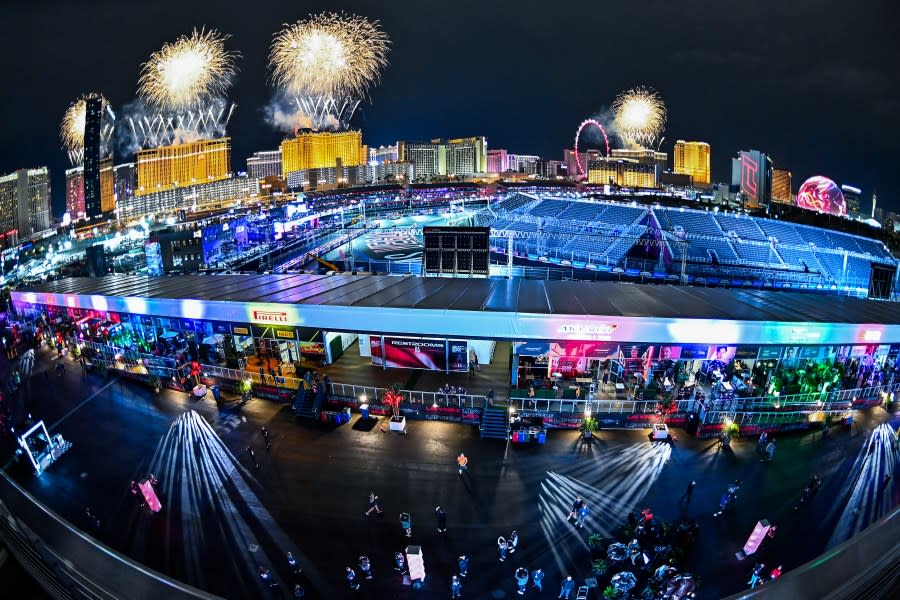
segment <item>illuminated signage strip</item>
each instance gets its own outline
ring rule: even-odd
[[[72,295],[25,292],[12,292],[13,302],[179,318],[225,321],[237,324],[251,323],[266,326],[308,327],[333,331],[417,336],[483,338],[499,340],[596,340],[620,342],[639,341],[649,343],[717,343],[769,345],[787,344],[804,345],[847,345],[873,343],[900,343],[900,325],[719,320],[675,318],[579,316],[421,309],[208,301]]]

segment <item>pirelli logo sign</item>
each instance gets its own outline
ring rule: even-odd
[[[276,324],[284,324],[288,323],[288,317],[287,312],[255,310],[252,313],[253,320],[258,322]]]

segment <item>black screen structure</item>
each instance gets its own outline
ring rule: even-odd
[[[868,297],[874,299],[891,299],[894,291],[894,283],[896,275],[896,268],[895,266],[872,262],[871,265],[871,271],[869,285]]]
[[[490,228],[484,227],[423,227],[424,245],[424,269],[426,275],[449,276],[477,276],[486,277],[489,273],[489,246]]]

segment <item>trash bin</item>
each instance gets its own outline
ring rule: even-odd
[[[361,414],[361,418],[367,420],[370,418],[369,411],[369,405],[367,404],[360,404],[359,409]]]

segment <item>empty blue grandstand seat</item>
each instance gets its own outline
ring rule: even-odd
[[[752,217],[742,217],[731,215],[717,214],[715,217],[724,232],[733,231],[742,239],[751,240],[764,241],[768,238]]]
[[[687,234],[701,235],[721,237],[724,233],[711,213],[692,210],[677,211],[673,210],[666,210],[665,212],[672,227],[681,226]],[[662,211],[656,211],[657,214]]]

